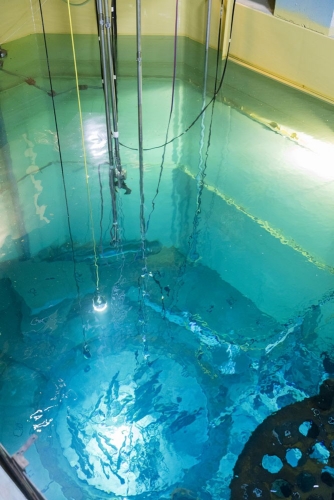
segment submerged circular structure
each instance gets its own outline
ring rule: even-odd
[[[334,379],[329,379],[322,383],[318,395],[303,400],[286,406],[265,419],[252,434],[235,464],[233,478],[230,485],[232,500],[238,500],[242,498],[254,498],[273,499],[286,498],[306,500],[321,500],[332,498],[332,488],[334,484],[333,452],[334,448]]]
[[[152,352],[153,364],[140,364],[134,351],[126,350],[118,354],[106,356],[101,360],[91,361],[89,373],[81,369],[65,384],[70,405],[64,404],[58,413],[55,422],[56,434],[65,457],[79,479],[96,489],[122,497],[130,497],[153,492],[157,494],[182,481],[186,472],[199,462],[203,447],[208,439],[208,424],[206,398],[196,379],[186,374],[183,367],[174,360],[164,355],[157,356]]]

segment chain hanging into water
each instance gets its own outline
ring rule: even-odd
[[[89,214],[90,227],[93,245],[95,275],[96,281],[96,295],[99,296],[99,272],[95,234],[90,191],[88,169],[86,150],[84,134],[83,120],[81,103],[76,56],[71,12],[70,1],[67,0],[71,39],[72,50],[74,66],[76,86],[78,105],[82,144],[84,165],[86,185]],[[84,341],[83,350],[84,356],[88,358],[91,356],[86,342],[85,329],[84,327]]]
[[[175,89],[176,73],[177,53],[177,46],[178,24],[178,8],[179,4],[178,0],[176,0],[175,15],[174,41],[174,48],[173,69],[172,86],[172,90],[170,110],[168,122],[167,127],[164,147],[161,161],[160,168],[159,176],[155,194],[152,200],[152,208],[150,213],[148,217],[147,226],[147,230],[149,227],[150,220],[155,208],[155,201],[158,195],[164,167],[165,156],[168,138],[170,125],[173,112],[174,105]]]
[[[39,7],[42,25],[44,43],[50,88],[50,93],[52,100],[52,105],[54,117],[58,150],[59,156],[62,179],[64,194],[68,229],[69,233],[72,257],[73,265],[73,275],[76,288],[78,304],[79,304],[79,312],[82,328],[84,347],[86,344],[86,331],[83,316],[82,309],[80,288],[78,278],[77,263],[75,255],[74,244],[70,215],[68,198],[66,185],[64,171],[64,165],[62,155],[62,151],[60,143],[58,123],[54,99],[55,91],[54,93],[51,74],[48,50],[46,38],[44,19],[41,0],[39,0]]]

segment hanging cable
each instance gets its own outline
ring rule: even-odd
[[[103,253],[103,226],[104,208],[103,189],[102,185],[101,172],[101,166],[99,163],[98,168],[99,189],[100,191],[100,220],[99,224],[100,228],[99,249],[99,254],[102,255]]]
[[[39,0],[39,7],[43,32],[43,36],[46,58],[52,101],[52,105],[55,124],[57,142],[60,164],[64,194],[68,229],[69,233],[73,265],[73,275],[76,288],[79,307],[79,313],[81,321],[84,347],[86,346],[86,332],[83,318],[82,309],[80,288],[78,279],[77,262],[75,256],[74,243],[71,223],[70,218],[69,204],[65,179],[63,158],[62,157],[62,150],[60,144],[58,123],[55,105],[53,88],[47,43],[46,38],[44,19],[42,8],[41,0]]]
[[[176,0],[175,17],[174,40],[174,48],[173,69],[172,86],[172,90],[170,110],[169,116],[166,133],[164,148],[161,161],[160,168],[159,176],[155,194],[151,202],[152,206],[151,211],[148,217],[147,225],[147,229],[148,229],[151,217],[154,211],[155,207],[155,201],[158,195],[163,172],[167,144],[172,115],[173,114],[175,91],[176,72],[177,52],[177,43],[178,21],[178,8],[179,2]]]
[[[99,269],[98,265],[96,244],[92,208],[90,191],[88,170],[86,150],[84,132],[80,93],[78,75],[75,46],[74,41],[73,27],[71,13],[70,1],[67,0],[71,39],[75,76],[76,86],[78,105],[82,144],[84,165],[86,185],[90,223],[93,246],[94,258],[94,264],[96,283],[96,292],[93,301],[93,306],[96,311],[103,311],[106,307],[106,302],[100,293],[99,288]]]
[[[138,112],[138,140],[139,148],[138,146],[139,158],[139,177],[140,199],[140,229],[142,248],[142,258],[145,259],[145,244],[146,230],[144,208],[144,178],[143,155],[143,139],[142,116],[142,62],[141,39],[141,0],[136,0],[136,11],[137,55],[137,90]]]
[[[204,67],[203,86],[202,101],[202,110],[204,109],[206,101],[207,82],[208,70],[208,57],[209,49],[210,27],[212,0],[208,0],[207,13],[206,36]],[[204,146],[205,128],[205,111],[202,115],[201,126],[198,174],[196,178],[197,182],[197,190],[199,195],[201,187],[201,183],[204,183],[203,162],[203,158],[202,151]],[[193,236],[189,250],[189,257],[193,260],[198,260],[197,247],[197,228],[194,227]],[[218,49],[220,45],[220,35],[222,8],[220,10],[220,17],[218,41]],[[200,210],[200,197],[197,195],[197,211]],[[218,63],[217,61],[216,66],[215,91],[216,89]],[[219,58],[219,50],[217,50],[217,58]]]
[[[202,196],[205,183],[204,181],[206,176],[207,165],[211,140],[213,119],[215,102],[214,100],[211,112],[207,146],[206,148],[204,166],[200,170],[197,177],[197,190],[196,209],[193,221],[193,229],[188,241],[188,255],[192,260],[196,260],[199,258],[199,254],[197,252],[197,242],[199,234],[199,230],[198,229],[200,222],[202,207]]]
[[[206,175],[207,164],[211,142],[212,129],[214,110],[216,99],[215,97],[212,104],[211,113],[207,145],[206,149],[204,165],[202,169],[202,165],[201,148],[200,151],[200,159],[199,172],[197,176],[197,190],[196,209],[193,224],[193,229],[188,241],[188,254],[193,253],[194,259],[198,258],[197,251],[196,251],[198,232],[198,227],[200,222],[200,218],[202,201],[202,196],[205,183],[204,182]],[[223,8],[223,4],[224,0],[221,0],[220,15],[218,34],[217,48],[216,68],[215,81],[214,96],[216,96],[216,92],[218,79],[219,57],[219,49],[221,45],[222,22]]]
[[[84,0],[80,3],[76,3],[70,2],[70,5],[74,7],[83,6],[87,4],[90,0]],[[63,2],[67,3],[67,0],[63,0]]]
[[[196,178],[197,182],[197,189],[196,210],[193,222],[193,230],[188,242],[189,246],[188,255],[191,256],[192,260],[197,260],[199,256],[197,252],[197,246],[198,228],[200,221],[203,187],[204,189],[204,180],[206,176],[207,162],[211,139],[213,116],[216,99],[214,99],[212,104],[207,147],[205,156],[204,167],[203,166],[202,150],[204,145],[204,127],[205,111],[202,116],[201,131],[199,170],[198,174]],[[220,55],[219,48],[221,45],[222,21],[223,11],[223,0],[221,0],[217,47],[215,79],[214,90],[214,94],[216,93],[218,78],[219,59]],[[210,5],[208,5],[208,19],[207,26],[206,47],[205,70],[207,70],[207,56],[209,33],[209,23]],[[206,90],[206,80],[207,74],[204,73],[204,87]],[[205,106],[205,97],[203,93],[203,109]]]
[[[145,200],[144,195],[144,176],[143,153],[143,138],[142,115],[142,61],[141,38],[141,0],[136,0],[136,39],[137,45],[136,49],[137,69],[137,88],[138,110],[138,136],[139,168],[140,211],[140,227],[141,249],[141,256],[143,260],[143,265],[141,274],[138,280],[138,298],[139,310],[138,327],[143,343],[144,360],[148,358],[148,347],[146,334],[147,332],[147,314],[145,300],[147,293],[147,281],[150,274],[147,270],[146,255],[146,230],[144,204]]]
[[[190,124],[186,129],[179,134],[168,141],[160,145],[149,148],[143,148],[143,151],[149,151],[162,148],[178,139],[187,133],[197,122],[202,115],[208,108],[216,98],[220,91],[224,80],[227,66],[227,62],[229,58],[230,47],[231,41],[232,31],[234,16],[236,0],[234,0],[232,11],[231,20],[230,34],[228,42],[227,54],[224,61],[224,65],[220,81],[218,86],[217,86],[213,96],[210,100],[201,111]],[[130,150],[138,151],[138,148],[131,147],[124,144],[120,141],[120,145]]]
[[[214,109],[217,95],[222,85],[226,70],[227,55],[220,80],[218,86],[219,51],[221,43],[222,20],[224,0],[221,0],[221,4],[219,24],[218,34],[216,66],[215,85],[214,95],[209,104],[212,102],[212,105],[210,121],[207,145],[205,155],[204,167],[200,169],[198,177],[198,189],[196,201],[196,208],[193,223],[193,228],[188,240],[188,251],[183,263],[180,266],[178,274],[178,281],[179,285],[174,292],[171,305],[177,302],[178,298],[178,294],[181,282],[181,278],[185,273],[189,256],[193,255],[193,260],[197,260],[199,256],[196,249],[201,210],[203,189],[205,185],[204,181],[206,176],[206,172],[209,153],[211,142],[212,129]],[[229,40],[228,51],[230,46],[234,12],[235,0],[234,1],[232,12],[232,21]],[[203,114],[208,106],[207,104],[202,111]]]

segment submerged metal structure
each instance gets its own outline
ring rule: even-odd
[[[115,10],[116,8],[116,2],[107,0],[96,0],[96,9],[101,62],[102,83],[104,95],[109,163],[109,184],[112,202],[113,224],[111,235],[112,242],[117,242],[119,238],[118,229],[118,219],[116,199],[116,186],[121,187],[126,177],[126,172],[122,168],[120,155],[117,104],[116,81],[116,63],[115,59],[116,51],[116,38],[117,34]]]

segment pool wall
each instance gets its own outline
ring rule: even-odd
[[[334,44],[334,39],[276,17],[269,12],[264,12],[256,8],[256,2],[241,3],[237,2],[230,56],[237,62],[287,84],[332,102],[334,101],[334,91],[331,83],[334,78],[334,70],[331,60]],[[34,33],[42,33],[42,28],[38,1],[20,0],[20,9],[9,0],[5,0],[0,22],[1,44]],[[147,6],[143,5],[143,34],[152,35],[172,35],[174,31],[175,6],[173,2],[160,1],[150,4],[150,13],[148,13]],[[187,1],[180,0],[179,27],[179,34],[200,42],[205,40],[205,3],[200,0]],[[69,33],[69,26],[67,8],[65,0],[50,0],[43,4],[43,14],[47,33]],[[91,1],[81,7],[72,7],[74,33],[91,34],[96,32],[94,2]],[[119,34],[134,34],[135,24],[134,19],[135,13],[134,4],[122,1],[119,5]],[[210,45],[216,47],[220,3],[218,0],[213,0]]]
[[[331,175],[325,156],[302,142],[303,137],[317,137],[330,140],[333,117],[331,106],[325,103],[319,108],[316,100],[230,62],[220,98],[227,104],[215,112],[212,134],[213,146],[209,152],[203,197],[214,200],[220,215],[206,229],[215,245],[208,250],[203,231],[198,241],[205,263],[257,304],[258,308],[284,322],[314,304],[322,297],[332,281],[334,263],[332,257],[333,195],[326,175]],[[13,166],[17,176],[7,197],[8,222],[14,212],[18,223],[3,227],[2,242],[11,234],[4,248],[3,260],[36,255],[47,247],[60,248],[68,241],[64,192],[55,137],[51,92],[43,35],[36,34],[9,43],[11,58],[6,61],[6,69],[17,75],[2,74],[3,87],[26,96],[24,110],[17,99],[4,99],[2,109],[4,154],[11,160],[6,162],[9,180]],[[53,89],[56,93],[54,100],[74,240],[77,246],[89,244],[91,238],[85,181],[83,173],[79,123],[70,35],[47,34],[46,38]],[[163,245],[176,247],[187,253],[187,228],[191,228],[196,210],[196,186],[200,159],[201,123],[204,128],[202,157],[206,151],[211,107],[207,112],[204,124],[201,119],[188,134],[168,147],[165,159],[163,181],[155,211],[150,221],[149,240],[159,239]],[[98,173],[105,145],[103,101],[100,86],[97,38],[93,35],[75,35],[80,83],[91,87],[81,92],[93,206],[94,228],[99,232],[100,203]],[[163,141],[170,106],[173,44],[173,36],[143,36],[144,66],[144,119],[145,147],[156,146],[158,137]],[[174,137],[183,132],[201,109],[202,97],[203,45],[186,37],[178,37],[177,80],[174,113],[169,137]],[[133,78],[136,74],[134,36],[119,36],[120,122],[121,142],[136,149],[136,91]],[[122,147],[122,161],[128,172],[128,182],[133,194],[123,200],[126,240],[136,240],[139,236],[138,213],[139,196],[137,176],[138,160],[136,151]],[[107,169],[105,165],[101,170],[104,188],[103,243],[109,245],[108,220],[110,209]],[[159,169],[163,150],[144,152],[146,169]],[[232,219],[242,220],[245,231],[240,255],[232,249],[241,236],[233,234]],[[157,178],[148,174],[146,181],[146,208],[149,215]],[[216,52],[210,48],[209,59],[208,96],[213,94]],[[43,91],[27,83],[22,75],[33,78]],[[326,124],[319,132],[313,126],[316,121]],[[226,244],[226,238],[230,239],[224,252],[216,252]],[[180,218],[180,230],[176,230],[176,218]],[[266,252],[260,251],[265,239]],[[185,196],[188,184],[191,194]],[[272,197],[273,186],[278,197]],[[165,223],[162,229],[160,222],[162,217]],[[275,288],[276,300],[271,300]],[[301,136],[299,130],[309,132]],[[180,167],[182,174],[173,170]]]
[[[315,304],[331,285],[334,268],[332,256],[333,195],[327,180],[326,152],[314,151],[302,138],[317,136],[312,125],[317,120],[328,124],[328,140],[333,123],[331,106],[324,103],[320,109],[315,99],[302,96],[308,100],[307,112],[298,92],[271,81],[270,89],[261,75],[248,72],[230,60],[221,99],[227,105],[215,116],[212,137],[215,146],[209,152],[203,197],[211,200],[210,205],[220,207],[205,217],[211,221],[198,238],[199,250],[206,264],[253,301],[259,309],[284,322]],[[52,9],[55,3],[49,2],[45,11],[46,39],[37,33],[7,43],[10,55],[5,62],[6,74],[2,75],[2,88],[23,93],[26,104],[23,110],[18,101],[4,99],[2,107],[2,154],[7,156],[7,182],[12,185],[2,208],[8,212],[8,227],[2,227],[3,259],[34,256],[48,247],[61,248],[68,240],[64,190],[55,136],[49,71],[56,96],[54,100],[69,208],[75,245],[89,244],[91,237],[85,180],[77,153],[79,146],[74,149],[70,145],[80,143],[80,125],[75,94],[75,80],[70,36],[52,34]],[[159,239],[164,246],[174,246],[188,254],[187,230],[193,225],[199,181],[199,167],[206,151],[210,109],[204,122],[200,120],[190,132],[186,140],[181,139],[169,146],[165,159],[163,183],[149,229],[149,240]],[[98,41],[95,34],[76,34],[75,41],[80,83],[94,86],[81,94],[85,123],[85,131],[93,207],[94,228],[98,232],[100,212],[98,170],[105,141],[102,94],[99,88],[99,60]],[[143,37],[143,73],[148,82],[144,87],[145,148],[155,146],[157,137],[163,138],[169,108],[171,87],[169,82],[173,71],[173,37],[165,35]],[[185,36],[178,36],[176,97],[170,137],[180,134],[201,109],[201,93],[204,56],[203,45]],[[130,80],[136,75],[135,40],[132,35],[120,35],[118,41],[118,70],[125,106],[120,112],[121,141],[135,149],[136,117],[128,111],[136,109],[136,90]],[[122,148],[122,156],[132,194],[124,200],[125,238],[132,241],[140,237],[137,215],[139,199],[137,180],[138,159],[135,151]],[[108,219],[110,211],[106,166],[100,168],[104,187],[103,243],[108,245]],[[144,154],[147,170],[160,167],[162,151],[154,150]],[[213,95],[216,52],[209,49],[208,95]],[[241,236],[233,234],[233,218],[243,221],[244,232],[239,254],[234,248]],[[156,186],[156,178],[147,176],[147,215],[151,210],[151,202]],[[66,20],[66,3],[60,2],[60,11]],[[36,81],[43,91],[27,83],[28,77]],[[327,138],[324,127],[318,135],[322,140]],[[199,155],[201,133],[203,143],[202,160]],[[85,9],[81,7],[73,10],[75,17]],[[163,88],[157,83],[164,77],[167,85]],[[121,31],[131,30],[121,23]],[[278,198],[272,198],[273,185]],[[308,135],[300,135],[298,130],[307,131]],[[14,212],[17,223],[10,222]],[[165,222],[163,230],[160,224],[161,217]],[[208,249],[207,241],[215,242]],[[311,171],[316,164],[319,172]],[[121,21],[127,18],[119,12]],[[159,114],[151,112],[159,107]],[[202,216],[199,224],[205,225]],[[168,206],[177,208],[164,210]]]

